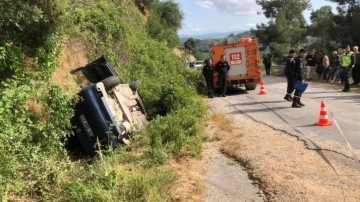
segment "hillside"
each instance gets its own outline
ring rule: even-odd
[[[158,2],[140,7],[131,0],[117,1],[69,1],[61,0],[28,2],[19,6],[21,2],[7,2],[0,5],[15,9],[24,15],[13,16],[10,12],[3,15],[5,24],[0,24],[0,29],[4,31],[0,44],[0,58],[2,77],[0,81],[0,127],[4,130],[0,131],[0,157],[2,161],[0,168],[0,201],[164,201],[169,201],[174,197],[167,188],[176,181],[178,175],[165,165],[174,156],[185,158],[197,156],[201,151],[203,120],[205,108],[198,98],[197,89],[201,89],[202,84],[199,73],[187,70],[184,66],[182,59],[172,52],[173,38],[176,29],[164,24],[164,20],[156,17],[155,9],[168,6],[176,11],[177,7],[169,1]],[[84,65],[104,54],[125,83],[139,78],[142,84],[139,90],[144,101],[150,117],[150,124],[140,134],[132,134],[132,144],[112,150],[100,150],[95,157],[69,155],[64,146],[67,138],[72,135],[70,119],[73,115],[73,106],[78,100],[76,94],[79,89],[69,72],[73,68]],[[153,28],[160,32],[155,34]]]

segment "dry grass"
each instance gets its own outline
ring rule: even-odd
[[[60,86],[65,93],[76,94],[79,88],[73,77],[70,73],[71,70],[84,65],[88,62],[85,49],[81,42],[82,41],[73,40],[67,43],[63,43],[61,46],[61,52],[58,63],[59,67],[55,71],[53,75],[53,81]]]
[[[43,104],[38,102],[38,101],[31,99],[30,99],[26,101],[25,105],[29,110],[31,114],[31,117],[34,117],[38,119],[41,119],[44,111],[44,106]]]
[[[234,126],[232,125],[232,121],[227,118],[224,114],[218,113],[212,113],[211,118],[211,119],[217,126],[220,131],[222,131],[230,133],[234,130]]]

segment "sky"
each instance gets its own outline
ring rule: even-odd
[[[181,28],[178,33],[181,36],[202,34],[209,33],[215,33],[250,30],[251,28],[255,28],[256,24],[265,23],[269,21],[262,13],[261,7],[255,3],[255,0],[173,0],[179,4],[180,8],[184,14],[184,19]],[[312,6],[310,10],[305,11],[304,15],[308,22],[310,17],[311,10],[316,10],[323,6],[328,5],[332,6],[334,14],[336,11],[336,4],[325,0],[309,0]]]

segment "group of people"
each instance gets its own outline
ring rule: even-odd
[[[353,46],[353,51],[351,51],[350,46],[347,45],[343,47],[343,53],[339,55],[337,51],[332,51],[332,62],[330,62],[329,58],[323,50],[319,50],[320,59],[315,55],[315,51],[311,50],[308,55],[306,49],[300,49],[296,58],[295,56],[296,52],[295,50],[290,50],[284,64],[284,74],[287,79],[287,92],[284,98],[286,100],[292,102],[292,107],[299,108],[305,105],[301,101],[302,90],[294,88],[297,81],[302,85],[304,84],[305,75],[307,80],[313,80],[317,75],[317,78],[331,82],[336,82],[340,80],[343,85],[342,91],[346,92],[350,91],[350,85],[359,85],[360,81],[360,53],[357,46]],[[352,76],[353,80],[352,84],[349,83],[349,77]],[[294,91],[294,96],[291,95]]]
[[[357,46],[353,46],[353,51],[351,51],[350,46],[347,45],[343,47],[343,53],[339,54],[336,50],[332,52],[332,62],[324,51],[320,49],[318,58],[315,54],[315,50],[311,50],[308,55],[306,49],[300,49],[297,55],[295,50],[290,50],[284,62],[285,67],[283,72],[287,79],[287,92],[284,98],[286,100],[292,102],[292,107],[299,108],[305,106],[301,101],[302,90],[295,88],[295,84],[298,82],[303,85],[306,76],[306,80],[311,80],[316,78],[332,82],[342,81],[343,87],[342,91],[346,92],[350,91],[350,85],[360,85],[360,53]],[[226,59],[225,55],[222,55],[220,61],[214,66],[211,59],[206,59],[202,72],[207,84],[208,94],[210,98],[214,98],[214,72],[215,70],[218,74],[219,96],[226,97],[227,77],[230,66]],[[269,53],[267,53],[263,61],[266,70],[266,74],[269,75],[271,66],[271,58]],[[353,80],[352,84],[349,83],[349,77],[352,76]]]
[[[360,53],[357,46],[354,46],[352,52],[349,45],[343,46],[343,53],[339,54],[336,50],[332,52],[332,62],[329,61],[329,58],[323,50],[319,50],[319,57],[316,56],[314,50],[311,51],[309,55],[305,58],[307,65],[307,72],[306,76],[308,81],[314,79],[315,73],[316,73],[318,79],[325,80],[332,83],[341,81],[344,85],[343,92],[347,92],[350,91],[349,77],[352,75],[353,81],[353,85],[359,84],[360,80]]]
[[[206,59],[203,64],[205,64],[203,68],[202,73],[205,79],[208,91],[208,97],[213,99],[214,95],[214,72],[215,70],[218,74],[218,75],[219,96],[224,97],[226,97],[227,79],[228,72],[230,68],[230,66],[226,60],[226,56],[222,55],[220,60],[214,67],[211,59]]]

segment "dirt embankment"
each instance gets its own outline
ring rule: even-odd
[[[53,74],[53,78],[54,82],[60,85],[64,92],[67,92],[72,94],[76,94],[79,88],[72,77],[70,73],[71,70],[84,65],[88,63],[88,58],[87,60],[85,48],[81,42],[82,41],[73,40],[73,41],[66,43],[61,44],[61,52],[58,61],[59,66],[58,66]]]
[[[303,142],[292,136],[283,132],[274,130],[268,126],[258,123],[253,120],[245,114],[227,115],[222,115],[216,112],[211,112],[209,117],[210,121],[206,129],[211,141],[203,145],[206,148],[214,148],[233,158],[244,166],[247,171],[249,176],[260,190],[260,195],[263,195],[266,201],[312,201],[316,202],[321,201],[360,201],[360,171],[356,166],[354,160],[338,154],[327,151],[317,150],[309,150]],[[205,169],[213,157],[205,150],[201,160],[194,160],[173,162],[182,177],[179,182],[176,189],[177,197],[181,201],[205,201],[204,193],[207,188],[203,179]],[[223,107],[228,107],[226,102],[222,99],[216,98],[211,100],[212,106]],[[223,169],[217,168],[219,173]],[[242,201],[238,197],[236,201]],[[227,123],[227,119],[232,121]]]

